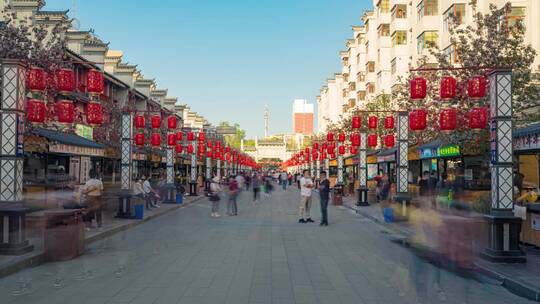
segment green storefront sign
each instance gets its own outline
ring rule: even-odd
[[[93,128],[85,125],[80,124],[76,124],[75,127],[75,133],[80,136],[87,139],[92,140],[93,140]]]
[[[437,150],[437,155],[440,157],[446,157],[459,156],[461,155],[460,146],[456,145],[446,145],[448,146],[439,147]]]

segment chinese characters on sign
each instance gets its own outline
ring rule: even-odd
[[[513,139],[513,144],[514,150],[519,151],[529,150],[540,149],[540,134],[531,134],[529,135],[524,136],[520,137],[517,137]]]

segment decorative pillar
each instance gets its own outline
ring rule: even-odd
[[[26,88],[25,83],[26,79],[25,68],[20,62],[11,60],[3,60],[0,64],[0,255],[20,255],[32,251],[33,247],[26,238],[26,215],[27,209],[23,207],[23,170],[24,152],[23,148],[24,140],[24,116]]]
[[[166,152],[166,184],[165,186],[166,196],[163,202],[168,204],[172,204],[176,203],[176,188],[174,182],[174,154],[173,147],[167,145]]]
[[[123,112],[121,115],[121,189],[116,217],[121,218],[132,218],[131,210],[132,182],[132,134],[133,136],[132,128],[132,114],[129,112]]]
[[[407,215],[407,206],[411,200],[408,190],[408,145],[409,123],[408,112],[399,112],[397,118],[397,164],[396,169],[397,185],[396,189],[397,193],[395,199],[402,205],[401,216],[406,217]]]
[[[222,181],[221,180],[221,159],[219,158],[217,158],[216,163],[217,174],[218,180]]]
[[[513,212],[514,204],[513,161],[512,130],[513,126],[512,119],[512,70],[495,70],[489,74],[490,92],[489,92],[491,115],[491,214],[486,216],[489,223],[489,244],[482,254],[483,257],[493,262],[515,263],[526,262],[526,254],[520,250],[519,241],[521,229],[521,219],[514,216]]]
[[[360,132],[360,145],[358,155],[358,179],[359,183],[358,194],[357,206],[369,206],[368,198],[367,175],[367,134],[364,132]]]
[[[317,188],[318,188],[320,181],[320,159],[318,158],[316,159],[315,168],[315,176],[316,174],[315,183]],[[328,177],[328,172],[327,175]]]
[[[197,196],[197,157],[198,147],[195,142],[196,141],[192,141],[193,149],[193,153],[191,154],[191,158],[190,179],[190,191],[189,195],[192,196]]]
[[[210,156],[209,158],[207,153],[206,155],[206,161],[205,180],[205,191],[208,192],[210,191],[210,186],[212,175],[212,159]]]
[[[228,176],[230,175],[228,167],[228,161],[225,159],[223,162],[224,173],[227,177]]]
[[[342,156],[339,152],[339,147],[340,147],[344,144],[340,142],[338,142],[337,147],[338,152],[337,163],[337,171],[338,169],[337,176],[337,184],[342,185],[343,185],[343,154]]]
[[[327,176],[330,176],[329,167],[329,160],[327,157],[324,161],[324,169],[327,173]]]
[[[310,155],[309,158],[309,164],[310,176],[313,178],[315,176],[315,172],[314,163],[312,155]]]

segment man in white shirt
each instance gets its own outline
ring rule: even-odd
[[[146,201],[146,206],[147,210],[151,210],[151,207],[157,208],[161,207],[155,203],[156,198],[154,190],[151,186],[150,181],[151,177],[145,178],[143,175],[143,181],[144,179],[143,186],[143,190],[145,195]]]
[[[90,179],[86,181],[84,188],[84,194],[86,194],[88,202],[88,206],[86,220],[89,221],[86,230],[90,230],[92,224],[92,220],[95,219],[99,231],[103,230],[102,229],[102,203],[101,199],[104,187],[102,181],[98,179],[95,171],[91,170],[89,174],[90,175]]]
[[[285,190],[286,190],[286,189],[288,178],[287,172],[283,171],[282,171],[280,175],[280,182],[282,186],[282,189]]]
[[[315,222],[310,218],[311,198],[311,193],[314,186],[313,182],[309,174],[309,170],[303,170],[303,176],[300,180],[300,190],[301,198],[300,196],[299,217],[299,223],[310,223]]]

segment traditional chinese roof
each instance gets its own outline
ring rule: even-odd
[[[73,133],[65,133],[59,132],[55,130],[41,129],[36,129],[33,133],[37,135],[59,143],[64,144],[84,147],[95,148],[101,148],[101,149],[105,148],[105,145],[97,143],[91,140],[85,138]]]

